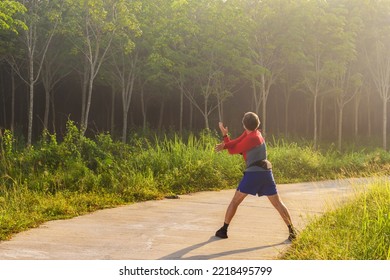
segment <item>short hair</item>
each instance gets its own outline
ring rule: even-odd
[[[260,125],[260,121],[258,115],[252,112],[249,112],[245,113],[243,118],[242,121],[242,122],[246,129],[253,131],[257,129]]]

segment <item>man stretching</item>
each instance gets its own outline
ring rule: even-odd
[[[228,135],[228,130],[220,121],[219,126],[222,133],[224,141],[216,146],[215,149],[218,153],[226,148],[230,154],[242,154],[246,164],[244,175],[226,211],[224,225],[216,232],[216,236],[222,238],[228,238],[227,231],[230,223],[238,207],[248,194],[262,196],[267,196],[271,203],[279,213],[286,224],[289,231],[288,239],[291,241],[296,238],[296,232],[293,226],[289,212],[277,193],[276,185],[274,180],[270,162],[267,160],[266,145],[261,133],[258,129],[260,122],[259,118],[255,113],[246,112],[242,120],[243,126],[245,130],[238,138],[231,140]]]

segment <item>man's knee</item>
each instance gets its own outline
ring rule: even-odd
[[[277,195],[268,196],[268,198],[273,206],[276,208],[284,207],[283,206],[283,204],[278,195],[276,194]]]

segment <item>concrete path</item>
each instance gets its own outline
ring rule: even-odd
[[[226,208],[235,190],[222,190],[224,191],[206,192],[180,196],[180,199],[168,199],[157,201],[150,201],[101,211],[67,220],[50,221],[37,228],[15,235],[11,240],[0,243],[0,259],[79,260],[104,260],[108,259],[125,260],[193,259],[197,260],[216,259],[222,260],[233,259],[274,259],[291,244],[286,240],[288,231],[282,220],[267,198],[248,196],[241,205],[229,228],[229,238],[224,240],[214,237],[214,233],[222,224]],[[329,207],[333,207],[366,183],[365,179],[349,179],[347,180],[278,185],[279,194],[289,209],[296,227],[301,230],[312,216],[321,214]]]

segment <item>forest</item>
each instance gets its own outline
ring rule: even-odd
[[[68,120],[75,121],[83,134],[90,135],[106,132],[124,142],[129,141],[129,132],[136,129],[183,132],[216,129],[218,121],[223,121],[233,134],[241,132],[241,116],[248,110],[260,115],[262,132],[267,136],[273,135],[309,139],[316,146],[321,141],[331,141],[341,150],[342,145],[372,141],[384,150],[388,149],[388,104],[390,97],[390,0],[49,0],[1,0],[0,6],[0,128],[10,130],[29,146],[33,144],[45,130],[60,136],[64,134]]]

